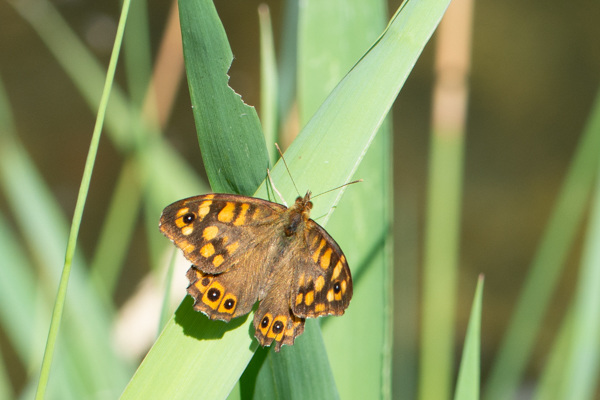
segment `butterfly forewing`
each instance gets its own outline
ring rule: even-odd
[[[262,228],[271,224],[278,220],[279,216],[286,208],[281,205],[263,200],[244,196],[225,194],[209,194],[185,199],[174,203],[166,207],[161,217],[160,224],[160,230],[182,250],[186,258],[204,272],[214,274],[226,271],[244,259],[248,259],[248,254],[255,253],[254,249],[260,241],[260,233]]]
[[[300,317],[315,317],[327,315],[342,315],[349,304],[353,291],[351,275],[345,256],[336,242],[325,230],[312,220],[307,220],[305,236],[308,248],[301,260],[301,264],[295,267],[290,300],[294,314]]]

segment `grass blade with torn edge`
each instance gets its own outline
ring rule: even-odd
[[[480,371],[481,316],[482,308],[482,296],[484,280],[483,274],[478,280],[465,340],[454,398],[456,400],[475,400],[479,399]]]
[[[179,4],[186,68],[197,133],[205,168],[213,191],[251,195],[266,176],[266,169],[270,166],[264,139],[257,114],[254,108],[243,103],[239,94],[228,86],[229,77],[227,74],[233,59],[224,29],[216,13],[212,1],[206,0],[197,1],[181,0]]]
[[[402,12],[395,15],[384,33],[369,51],[336,88],[286,153],[291,172],[302,190],[310,186],[316,193],[345,181],[352,175],[397,95],[401,87],[444,12],[449,1],[418,1],[410,0],[401,7]],[[252,356],[256,343],[251,340],[251,318],[243,317],[228,324],[210,321],[191,309],[191,298],[184,301],[151,350],[123,394],[123,398],[142,398],[150,395],[165,398],[188,398],[196,396],[208,398],[223,398],[229,393]],[[290,199],[297,196],[282,165],[278,163],[273,169],[274,180],[282,194]],[[314,216],[327,215],[339,197],[338,193],[320,197],[313,210]],[[267,193],[264,183],[256,195],[264,197]],[[197,384],[200,376],[203,384]],[[192,22],[199,25],[199,19]],[[302,335],[295,346],[300,344]]]
[[[227,74],[232,58],[225,34],[212,3],[206,0],[198,2],[180,1],[180,16],[190,91],[198,133],[198,137],[212,189],[216,191],[233,191],[251,194],[265,176],[268,163],[267,153],[255,110],[242,102],[240,97],[227,84]],[[123,394],[123,398],[137,398],[149,395],[168,398],[180,396],[186,398],[196,393],[208,398],[221,398],[227,395],[254,353],[257,344],[250,342],[249,330],[233,330],[246,320],[247,316],[228,323],[210,321],[202,314],[193,311],[187,297],[166,327]],[[216,365],[226,365],[227,370],[214,376],[209,387],[199,387],[196,383],[196,376],[203,365],[213,371]],[[165,351],[172,344],[177,344],[176,348]]]

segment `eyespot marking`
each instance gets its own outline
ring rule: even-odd
[[[267,336],[268,331],[271,324],[272,316],[270,313],[266,313],[260,323],[259,327],[258,327],[263,336]]]
[[[339,282],[335,282],[337,283],[334,283],[333,289],[334,293],[339,294],[342,289],[342,288]]]
[[[186,213],[182,218],[182,222],[188,225],[193,223],[196,218],[195,214],[191,213]]]
[[[223,286],[217,282],[213,282],[208,289],[204,294],[202,298],[202,302],[209,306],[211,309],[216,310],[223,296],[224,290]]]
[[[273,325],[273,329],[272,329],[274,333],[278,334],[279,333],[283,330],[284,326],[282,322],[280,321],[276,321]]]
[[[218,309],[218,311],[222,313],[233,314],[235,310],[235,307],[237,303],[237,298],[233,294],[229,293],[224,296],[224,297]]]
[[[272,338],[277,341],[279,341],[283,338],[284,330],[287,320],[288,319],[284,316],[276,316],[273,322],[267,335],[268,338]]]
[[[208,287],[208,286],[210,283],[210,279],[206,278],[203,278],[203,279],[196,281],[194,285],[202,294],[205,292]]]

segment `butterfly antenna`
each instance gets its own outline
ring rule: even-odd
[[[281,194],[277,189],[276,186],[275,186],[270,173],[270,171],[267,167],[267,174],[272,188],[279,197],[282,202],[282,204],[288,207],[287,203],[286,202]]]
[[[298,189],[292,176],[286,161],[280,148],[276,142],[275,145],[275,146],[277,149],[288,173],[298,195],[299,197],[300,195],[300,193]]]
[[[363,179],[359,179],[351,182],[346,183],[337,187],[326,191],[318,194],[314,196],[312,196],[313,199],[324,194],[337,190],[350,185],[353,184],[358,183],[363,181]]]

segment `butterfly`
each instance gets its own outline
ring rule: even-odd
[[[183,251],[184,256],[193,264],[186,274],[190,283],[186,291],[194,300],[194,309],[202,312],[212,319],[227,321],[249,313],[257,301],[259,302],[253,321],[255,336],[262,346],[274,345],[275,351],[279,351],[282,345],[292,345],[296,337],[304,331],[305,319],[328,315],[343,315],[353,295],[351,273],[345,256],[337,243],[320,225],[309,217],[312,206],[310,190],[304,196],[299,196],[291,207],[257,198],[239,195],[214,193],[192,197],[175,202],[164,209],[159,224],[161,232]]]

